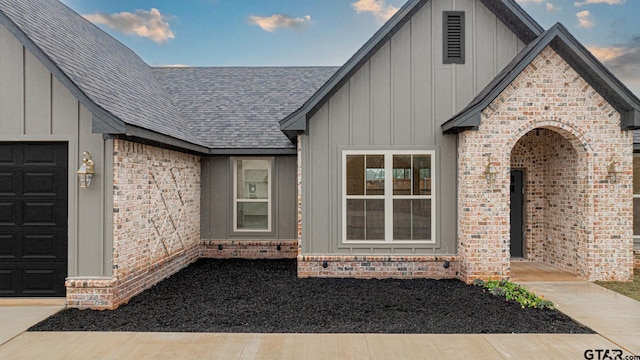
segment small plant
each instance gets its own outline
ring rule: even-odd
[[[508,301],[514,301],[521,305],[522,308],[550,309],[554,309],[554,304],[550,301],[538,296],[517,284],[511,282],[507,280],[493,280],[485,282],[481,280],[474,280],[473,284],[477,286],[483,286],[491,295],[503,297]]]

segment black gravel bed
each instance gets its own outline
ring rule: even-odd
[[[489,294],[480,287],[465,284],[457,280],[412,279],[408,280],[389,279],[379,280],[348,279],[296,278],[296,260],[223,260],[201,259],[112,311],[102,311],[67,309],[33,326],[29,331],[107,331],[174,332],[283,333],[415,333],[461,334],[480,333],[594,333],[590,328],[579,325],[563,314],[554,310],[523,309],[517,304]]]

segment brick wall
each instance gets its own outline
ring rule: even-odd
[[[298,254],[298,242],[295,240],[257,240],[253,241],[243,240],[206,240],[202,242],[200,250],[200,257],[205,258],[227,259],[232,258],[255,259],[295,259]]]
[[[550,262],[567,269],[588,280],[628,280],[631,274],[632,262],[632,133],[620,130],[620,115],[551,48],[546,48],[483,112],[479,131],[465,131],[459,135],[458,192],[459,219],[458,230],[460,268],[461,277],[468,282],[476,278],[505,278],[509,276],[510,210],[509,176],[510,166],[527,168],[527,231],[527,258]],[[606,168],[614,153],[618,156],[623,173],[619,184],[610,184]],[[487,184],[483,172],[490,153],[499,172],[494,184]],[[535,140],[535,129],[546,129],[542,139]]]
[[[309,277],[342,278],[348,277],[355,278],[432,278],[436,279],[455,278],[458,274],[458,257],[452,256],[332,256],[299,255],[298,260],[298,277],[304,278]]]
[[[113,279],[77,280],[67,281],[67,299],[70,307],[113,308],[183,268],[198,258],[200,249],[200,159],[196,156],[122,140],[114,140],[113,227]]]
[[[640,269],[640,250],[634,250],[634,268],[636,268]]]

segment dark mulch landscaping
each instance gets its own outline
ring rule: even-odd
[[[101,331],[287,333],[593,333],[590,329],[577,324],[560,312],[552,310],[523,309],[517,304],[488,294],[480,287],[465,284],[456,280],[432,280],[424,279],[402,280],[389,279],[383,280],[296,278],[296,260],[218,260],[202,259],[143,293],[113,311],[98,311],[67,309],[32,327],[30,331]]]

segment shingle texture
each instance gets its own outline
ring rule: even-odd
[[[165,67],[153,69],[153,73],[164,86],[185,120],[185,124],[196,132],[204,144],[211,148],[233,149],[252,148],[287,149],[296,147],[280,130],[279,121],[301,106],[339,68],[333,67],[220,67],[198,68]]]
[[[153,75],[150,67],[131,50],[58,1],[54,0],[0,0],[0,10],[65,74],[92,102],[126,123],[154,131],[197,144],[202,143],[187,126],[179,126],[183,121],[177,109],[172,105],[169,97]]]

